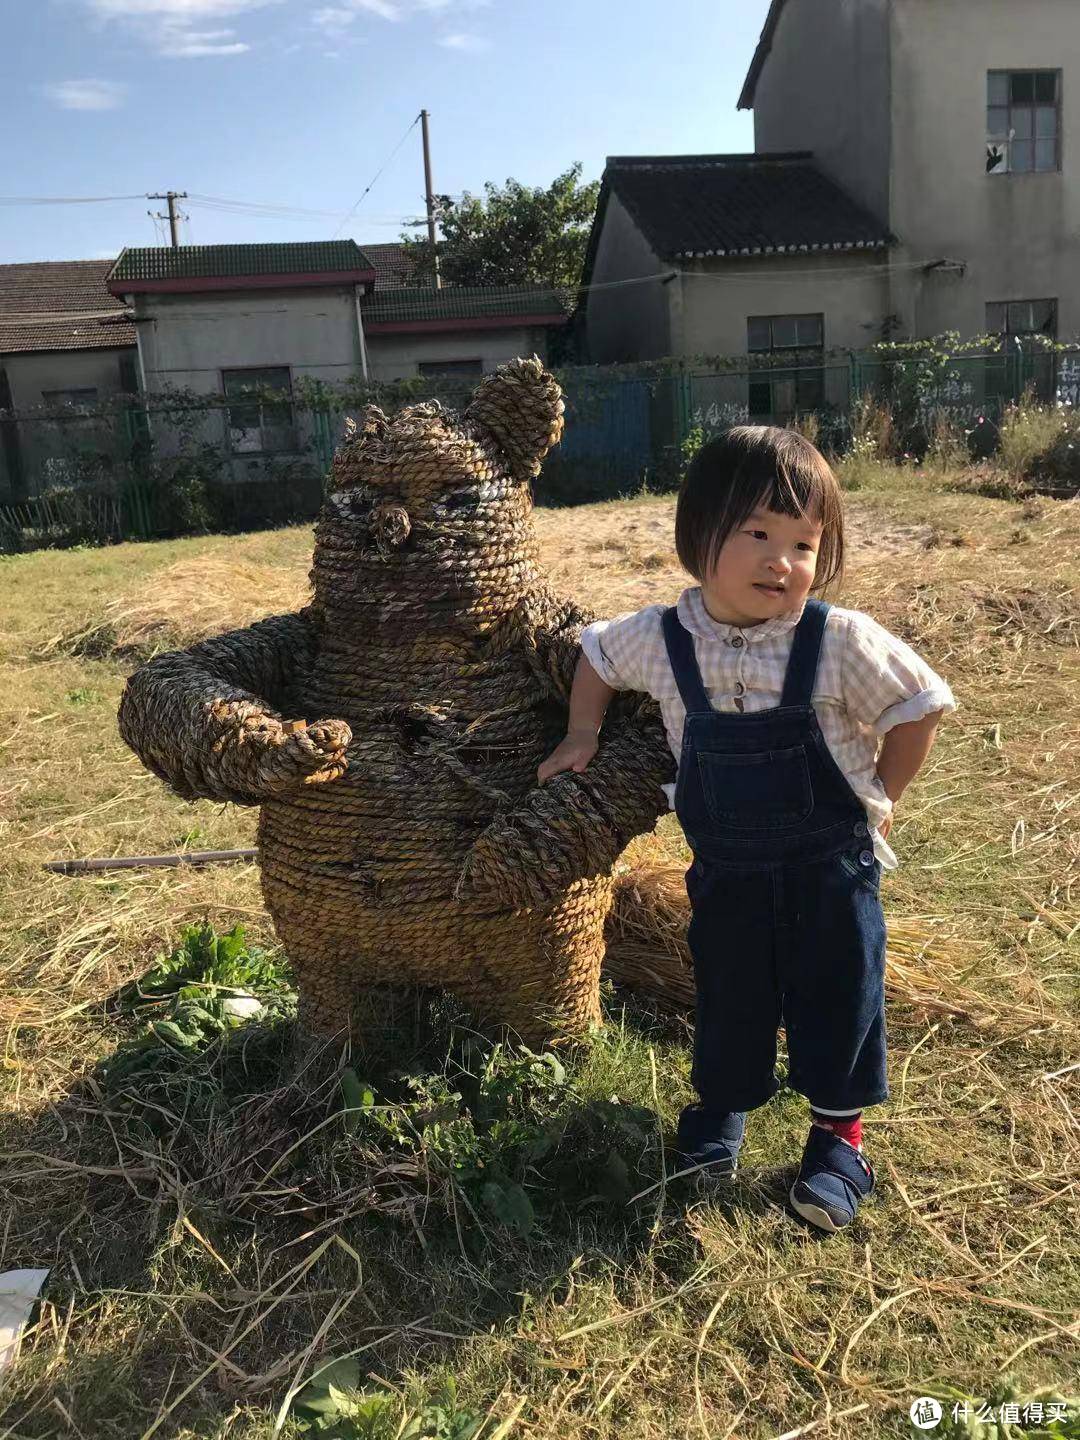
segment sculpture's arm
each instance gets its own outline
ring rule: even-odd
[[[278,709],[286,704],[295,679],[311,669],[316,645],[315,630],[308,612],[278,616],[207,640],[187,650],[160,654],[129,677],[118,714],[121,736],[147,766],[184,799],[207,798],[256,805],[269,796],[337,778],[346,771],[345,749],[352,734],[343,720],[325,720],[312,724],[283,718]]]
[[[469,851],[455,892],[459,899],[471,903],[523,906],[545,904],[577,879],[607,873],[632,837],[651,829],[669,807],[661,786],[675,779],[675,767],[658,706],[646,696],[625,692],[610,706],[596,755],[583,773],[563,773],[530,792],[516,808],[496,814]],[[568,601],[557,607],[557,622],[536,634],[531,660],[535,670],[549,680],[553,693],[567,706],[583,626],[593,618]]]

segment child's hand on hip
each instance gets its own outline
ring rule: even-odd
[[[582,772],[595,755],[598,747],[597,735],[588,732],[582,733],[570,732],[558,746],[540,765],[537,772],[537,781],[540,786],[554,776],[565,771]]]

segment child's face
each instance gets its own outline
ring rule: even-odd
[[[754,510],[743,525],[729,533],[712,568],[701,582],[707,610],[716,620],[741,625],[753,625],[800,606],[807,596],[815,576],[822,525],[810,516],[793,517],[761,507]]]

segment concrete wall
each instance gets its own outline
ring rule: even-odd
[[[787,0],[771,48],[756,87],[754,114],[756,151],[812,150],[821,168],[884,223],[888,214],[890,82],[888,0]],[[951,10],[963,0],[930,0],[940,10]]]
[[[883,261],[879,251],[836,255],[803,254],[773,259],[686,262],[682,277],[667,288],[672,292],[672,353],[690,355],[738,355],[747,353],[747,318],[752,315],[824,314],[824,341],[826,348],[860,349],[880,338],[880,328],[889,300],[887,279],[879,273],[865,273]]]
[[[484,374],[513,358],[535,356],[546,362],[548,351],[548,327],[508,327],[489,329],[466,329],[456,332],[411,332],[367,335],[366,340],[370,375],[374,379],[384,381],[416,377],[421,363],[479,360]]]
[[[44,403],[43,391],[96,388],[99,400],[104,400],[122,389],[120,363],[121,357],[135,354],[129,346],[119,349],[100,349],[80,351],[34,352],[23,354],[0,356],[0,362],[6,372],[11,391],[13,407],[17,412],[39,407]]]
[[[660,282],[589,291],[586,309],[586,344],[590,360],[600,364],[651,359],[673,354],[670,315],[670,287]],[[593,284],[670,272],[675,267],[662,262],[649,245],[616,195],[609,196],[591,277]]]
[[[140,337],[147,390],[155,391],[171,386],[188,387],[200,392],[221,393],[221,369],[252,367],[290,366],[294,380],[302,376],[339,382],[361,372],[354,288],[350,286],[275,291],[213,292],[201,294],[142,294],[135,301]]]
[[[1075,0],[948,0],[894,0],[891,46],[893,73],[891,104],[893,139],[892,225],[904,244],[896,260],[913,265],[947,257],[965,262],[964,276],[911,271],[896,280],[896,307],[910,333],[931,334],[948,328],[974,334],[984,330],[987,301],[1054,297],[1058,302],[1059,337],[1080,337],[1080,7]],[[1062,69],[1062,172],[1056,173],[987,175],[985,169],[987,70]]]
[[[9,425],[4,443],[0,443],[0,498],[10,499],[36,493],[43,483],[63,483],[70,472],[71,456],[78,454],[111,453],[114,446],[115,421],[83,421],[74,416],[69,420],[25,419]],[[78,351],[38,352],[0,356],[0,364],[7,376],[14,411],[34,411],[44,405],[44,391],[94,389],[100,402],[121,391],[121,359],[135,354],[132,347]],[[10,463],[16,447],[19,455],[15,467]]]

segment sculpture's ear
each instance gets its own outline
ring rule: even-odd
[[[340,489],[359,482],[358,470],[366,463],[378,458],[390,429],[390,422],[379,406],[369,405],[361,411],[358,419],[346,417],[342,439],[334,455],[331,467],[332,489]]]
[[[560,386],[537,358],[512,360],[482,380],[466,410],[466,418],[488,432],[508,459],[512,473],[520,480],[530,480],[539,473],[541,463],[551,447],[557,444],[562,435],[564,404]]]

